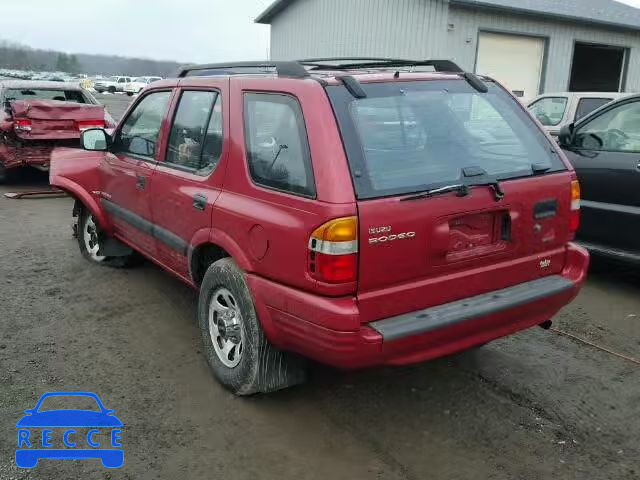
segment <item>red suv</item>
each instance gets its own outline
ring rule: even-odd
[[[410,364],[446,355],[537,325],[549,326],[551,317],[578,294],[588,266],[588,253],[572,243],[579,221],[580,192],[575,173],[558,147],[518,101],[496,81],[463,72],[452,62],[367,59],[322,59],[305,61],[203,65],[184,69],[177,79],[156,82],[142,92],[111,136],[100,128],[83,132],[83,149],[56,150],[52,160],[51,183],[75,197],[80,251],[93,263],[124,267],[141,254],[199,290],[198,320],[208,362],[218,380],[237,395],[271,391],[300,382],[304,377],[303,356],[341,368]]]

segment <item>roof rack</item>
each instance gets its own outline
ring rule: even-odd
[[[456,63],[449,60],[415,60],[373,57],[328,57],[326,58],[316,58],[293,61],[255,61],[222,63],[189,65],[181,68],[178,72],[177,77],[237,75],[274,73],[280,77],[299,78],[309,78],[310,72],[328,70],[355,70],[364,69],[432,67],[438,72],[465,73]]]
[[[421,67],[425,66],[433,68],[439,72],[464,73],[464,70],[451,60],[416,60],[370,57],[356,57],[352,58],[344,57],[338,57],[334,58],[318,58],[298,60],[298,63],[307,67],[311,67],[311,71],[326,70],[350,70],[365,69],[388,68],[404,68]]]
[[[178,72],[177,77],[181,78],[195,76],[209,76],[232,75],[274,73],[281,77],[300,78],[310,77],[306,67],[295,61],[249,61],[247,62],[239,62],[210,64],[190,65],[183,67]]]

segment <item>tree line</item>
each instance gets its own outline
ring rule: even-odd
[[[158,61],[146,59],[132,58],[110,55],[82,54],[71,54],[50,50],[35,49],[11,42],[0,40],[0,68],[21,70],[53,72],[58,71],[73,74],[84,73],[90,75],[118,75],[141,76],[145,75],[165,77],[176,72],[181,64],[170,61]]]

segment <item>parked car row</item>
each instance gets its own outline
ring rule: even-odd
[[[130,96],[140,93],[140,91],[148,85],[163,78],[159,77],[149,76],[140,77],[118,76],[113,76],[106,79],[98,80],[93,83],[93,87],[97,92],[102,93],[106,92],[111,93],[122,92],[126,93]]]

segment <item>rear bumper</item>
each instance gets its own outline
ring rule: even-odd
[[[346,369],[352,369],[380,365],[399,365],[419,362],[451,354],[546,322],[577,295],[585,279],[589,261],[588,253],[578,246],[569,245],[564,270],[559,274],[475,297],[367,324],[361,324],[356,300],[352,298],[330,299],[289,288],[252,275],[247,276],[259,317],[269,340],[279,348],[295,352],[323,363]]]

